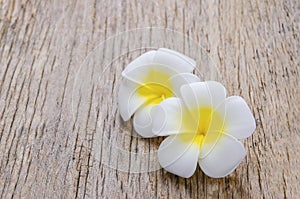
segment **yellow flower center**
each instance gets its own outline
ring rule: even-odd
[[[179,135],[182,141],[187,142],[191,142],[198,145],[201,149],[202,147],[204,142],[207,143],[211,143],[215,142],[222,133],[223,132],[225,127],[224,122],[222,118],[218,112],[214,111],[213,111],[211,107],[202,107],[198,109],[195,109],[190,112],[183,113],[182,124],[183,122],[183,128],[185,132]]]
[[[172,86],[169,80],[170,76],[170,75],[161,71],[156,70],[152,69],[141,81],[145,83],[139,87],[137,91],[140,95],[146,98],[148,103],[153,104],[158,104],[165,99],[173,96],[172,90]]]

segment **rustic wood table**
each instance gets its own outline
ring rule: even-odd
[[[300,198],[300,127],[299,120],[300,109],[299,75],[300,69],[299,48],[300,2],[296,0],[286,1],[194,1],[101,1],[95,0],[91,1],[55,0],[44,1],[32,0],[1,0],[0,6],[0,198],[189,198]],[[130,61],[145,51],[161,47],[171,48],[197,59],[197,68],[195,73],[201,76],[203,80],[214,79],[221,81],[227,88],[228,95],[240,95],[248,102],[256,120],[257,128],[253,136],[243,141],[248,154],[238,168],[228,177],[217,179],[207,177],[199,168],[190,179],[181,178],[160,169],[156,159],[156,151],[163,138],[142,139],[133,131],[131,121],[123,122],[119,115],[116,98],[121,79],[121,72]]]

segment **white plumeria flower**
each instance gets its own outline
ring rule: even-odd
[[[158,152],[158,159],[162,167],[168,171],[182,177],[189,178],[195,171],[198,163],[205,174],[211,177],[216,178],[223,177],[228,175],[235,170],[246,154],[244,146],[238,139],[243,139],[252,135],[256,127],[254,118],[249,108],[246,103],[241,97],[233,96],[226,98],[226,90],[222,84],[214,81],[198,82],[181,86],[181,94],[182,100],[178,98],[170,98],[164,101],[153,109],[152,112],[156,116],[153,121],[153,128],[154,134],[161,136],[171,135],[161,143]]]
[[[151,112],[152,108],[158,105],[166,99],[172,97],[177,97],[180,93],[180,87],[185,84],[199,81],[199,78],[191,73],[194,69],[196,64],[194,60],[180,53],[165,48],[161,48],[156,51],[152,50],[145,53],[133,61],[126,67],[122,73],[122,75],[125,79],[120,86],[118,96],[119,112],[124,121],[129,120],[134,113],[133,123],[135,131],[143,137],[151,137],[155,136],[152,132],[152,118],[156,116],[151,116]]]

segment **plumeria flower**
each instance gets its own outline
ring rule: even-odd
[[[249,137],[254,131],[256,127],[254,118],[249,108],[246,103],[241,97],[233,96],[226,98],[226,90],[222,84],[214,81],[209,81],[205,82],[197,82],[182,86],[180,90],[182,100],[178,98],[169,98],[151,110],[156,117],[153,120],[153,133],[160,136],[170,135],[161,144],[158,151],[158,158],[159,162],[164,169],[179,176],[187,178],[193,175],[196,169],[198,163],[205,174],[214,178],[224,177],[232,173],[243,159],[246,153],[243,144],[238,140]]]
[[[124,121],[129,120],[134,113],[133,123],[135,131],[143,137],[151,137],[155,136],[152,132],[152,120],[153,116],[150,115],[152,108],[158,105],[170,97],[177,97],[180,93],[180,87],[185,84],[199,81],[199,78],[191,73],[195,67],[195,61],[187,56],[171,50],[163,48],[161,48],[156,51],[153,50],[145,53],[133,61],[126,67],[122,73],[124,80],[120,86],[118,96],[119,112]]]

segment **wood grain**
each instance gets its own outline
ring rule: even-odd
[[[206,0],[198,1],[101,1],[96,0],[74,1],[1,0],[0,5],[0,198],[183,198],[300,198],[300,126],[298,122],[300,113],[299,70],[300,65],[299,48],[300,2],[295,0],[287,1],[210,1]],[[155,152],[163,138],[141,139],[134,133],[130,122],[123,122],[119,116],[116,99],[116,94],[121,81],[120,74],[127,63],[148,49],[159,47],[160,41],[162,46],[175,49],[201,61],[194,50],[198,43],[216,64],[220,79],[228,90],[228,95],[240,95],[246,100],[254,114],[257,124],[257,129],[253,136],[243,141],[248,155],[235,172],[228,177],[220,179],[212,179],[206,176],[198,169],[193,177],[186,179],[174,176],[157,167],[155,159]],[[164,35],[160,38],[145,27],[159,27]],[[195,72],[201,74],[201,63]],[[204,73],[204,79],[210,79]],[[170,32],[175,35],[168,37]]]

